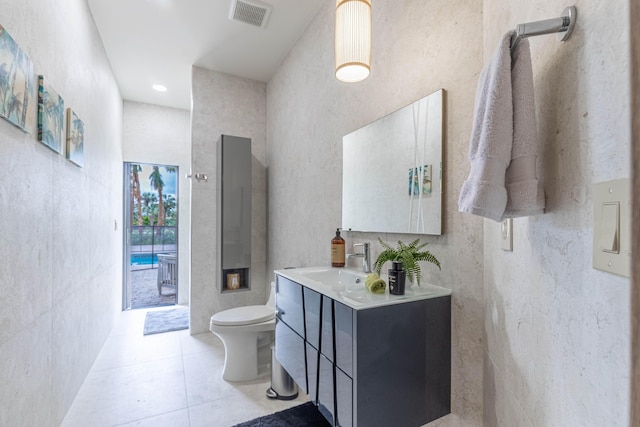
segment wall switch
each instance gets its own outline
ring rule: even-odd
[[[601,205],[601,225],[598,231],[599,237],[599,243],[598,248],[604,252],[619,254],[619,241],[620,223],[619,218],[620,206],[620,202],[608,202]]]
[[[500,235],[501,249],[505,251],[513,251],[513,218],[509,218],[501,221],[500,231]]]
[[[600,183],[594,185],[593,198],[593,267],[597,269],[628,277],[630,276],[630,262],[631,258],[630,237],[630,196],[630,179],[621,179]]]

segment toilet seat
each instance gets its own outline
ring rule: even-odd
[[[275,318],[275,308],[264,305],[255,305],[253,306],[248,306],[233,308],[214,314],[211,318],[211,324],[222,326],[241,326],[264,322]]]

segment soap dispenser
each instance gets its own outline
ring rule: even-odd
[[[331,241],[331,267],[345,267],[345,243],[344,239],[340,235],[340,230],[341,229],[337,228],[335,237]]]
[[[405,295],[405,285],[406,273],[403,268],[402,261],[392,261],[392,268],[388,270],[389,293],[395,295]]]

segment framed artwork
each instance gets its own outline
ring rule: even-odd
[[[419,175],[418,168],[410,168],[409,171],[409,180],[408,195],[418,195],[419,193]]]
[[[33,64],[28,56],[16,43],[7,31],[0,24],[0,116],[23,131],[29,133],[26,126],[28,109],[33,97],[34,79]]]
[[[422,192],[424,194],[431,194],[432,192],[432,166],[430,165],[425,165],[421,168],[422,170],[422,181],[423,179]]]
[[[64,101],[50,85],[45,80],[41,74],[38,78],[38,140],[56,152],[61,154],[64,140]]]
[[[409,169],[409,182],[408,195],[420,195],[420,188],[422,188],[422,194],[432,194],[432,166],[431,164],[412,168]],[[420,185],[420,181],[422,181],[422,186]]]
[[[84,163],[83,160],[84,132],[84,123],[70,107],[67,110],[66,141],[66,158],[78,166],[82,167]]]

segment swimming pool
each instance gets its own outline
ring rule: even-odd
[[[137,254],[131,254],[130,265],[149,265],[158,263],[157,254],[145,253],[139,253]]]

